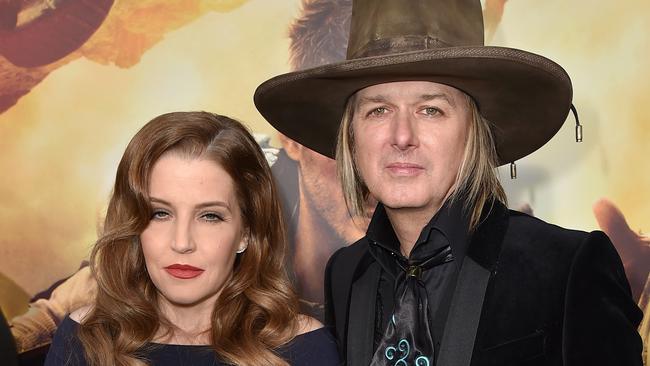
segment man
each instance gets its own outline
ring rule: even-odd
[[[290,240],[293,269],[301,298],[309,302],[322,305],[323,301],[323,276],[327,260],[337,249],[355,242],[364,235],[367,222],[365,217],[352,218],[347,211],[342,191],[337,179],[335,161],[311,150],[280,134],[283,150],[273,168],[280,191],[286,203]],[[296,184],[290,184],[289,180],[293,176],[280,173],[280,165],[285,172],[291,163],[295,166]],[[322,318],[322,312],[312,308],[310,315]],[[289,203],[290,197],[294,197],[293,202]],[[283,163],[284,159],[290,160]]]
[[[335,161],[308,148],[279,133],[279,139],[283,148],[272,168],[283,200],[287,220],[294,274],[301,298],[314,305],[303,309],[311,315],[323,319],[323,276],[327,260],[337,249],[355,242],[363,236],[367,227],[368,221],[366,216],[353,218],[348,213],[341,188],[337,179]],[[289,29],[290,47],[290,63],[293,70],[299,70],[344,60],[351,12],[351,0],[309,0],[303,1],[300,13],[295,19]]]
[[[621,262],[609,239],[601,232],[587,233],[563,229],[505,207],[505,194],[494,172],[497,165],[512,162],[538,149],[558,131],[570,110],[572,94],[571,80],[560,66],[544,57],[519,50],[483,46],[483,27],[480,2],[469,0],[412,1],[382,0],[356,0],[353,6],[347,61],[276,77],[259,86],[254,99],[259,110],[279,131],[311,149],[336,158],[346,200],[353,215],[360,212],[369,194],[379,201],[365,237],[353,245],[337,251],[330,259],[326,273],[326,320],[333,328],[349,365],[641,365],[641,342],[636,330],[642,314],[632,300]]]

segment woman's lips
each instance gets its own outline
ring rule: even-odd
[[[194,278],[198,276],[204,272],[204,270],[190,265],[180,264],[174,264],[164,268],[168,273],[174,277],[181,279],[189,279]]]
[[[421,165],[412,163],[405,163],[397,162],[395,163],[391,163],[386,166],[390,173],[396,176],[412,176],[420,174],[424,169]]]

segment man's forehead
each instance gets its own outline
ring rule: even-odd
[[[418,101],[425,101],[439,99],[447,101],[450,105],[455,106],[458,100],[463,97],[464,93],[455,88],[447,85],[425,81],[404,81],[400,82],[395,82],[373,85],[360,90],[355,94],[353,100],[357,106],[367,103],[377,103],[388,102],[399,99],[406,99]]]

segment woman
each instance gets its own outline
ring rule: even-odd
[[[298,302],[285,271],[285,233],[278,199],[269,168],[259,147],[244,127],[233,119],[204,112],[167,113],[154,119],[138,132],[129,144],[119,165],[102,235],[91,253],[91,267],[98,283],[97,298],[93,307],[75,312],[62,322],[53,343],[45,365],[155,365],[174,364],[209,365],[223,363],[241,365],[326,365],[339,363],[334,340],[316,320],[298,314]]]

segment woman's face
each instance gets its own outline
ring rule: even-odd
[[[149,191],[153,212],[148,225],[140,236],[147,270],[163,301],[167,301],[170,305],[187,307],[205,303],[210,306],[217,298],[223,286],[232,274],[236,251],[245,248],[247,244],[233,180],[221,166],[213,161],[186,157],[173,153],[164,154],[155,164],[151,172]]]

